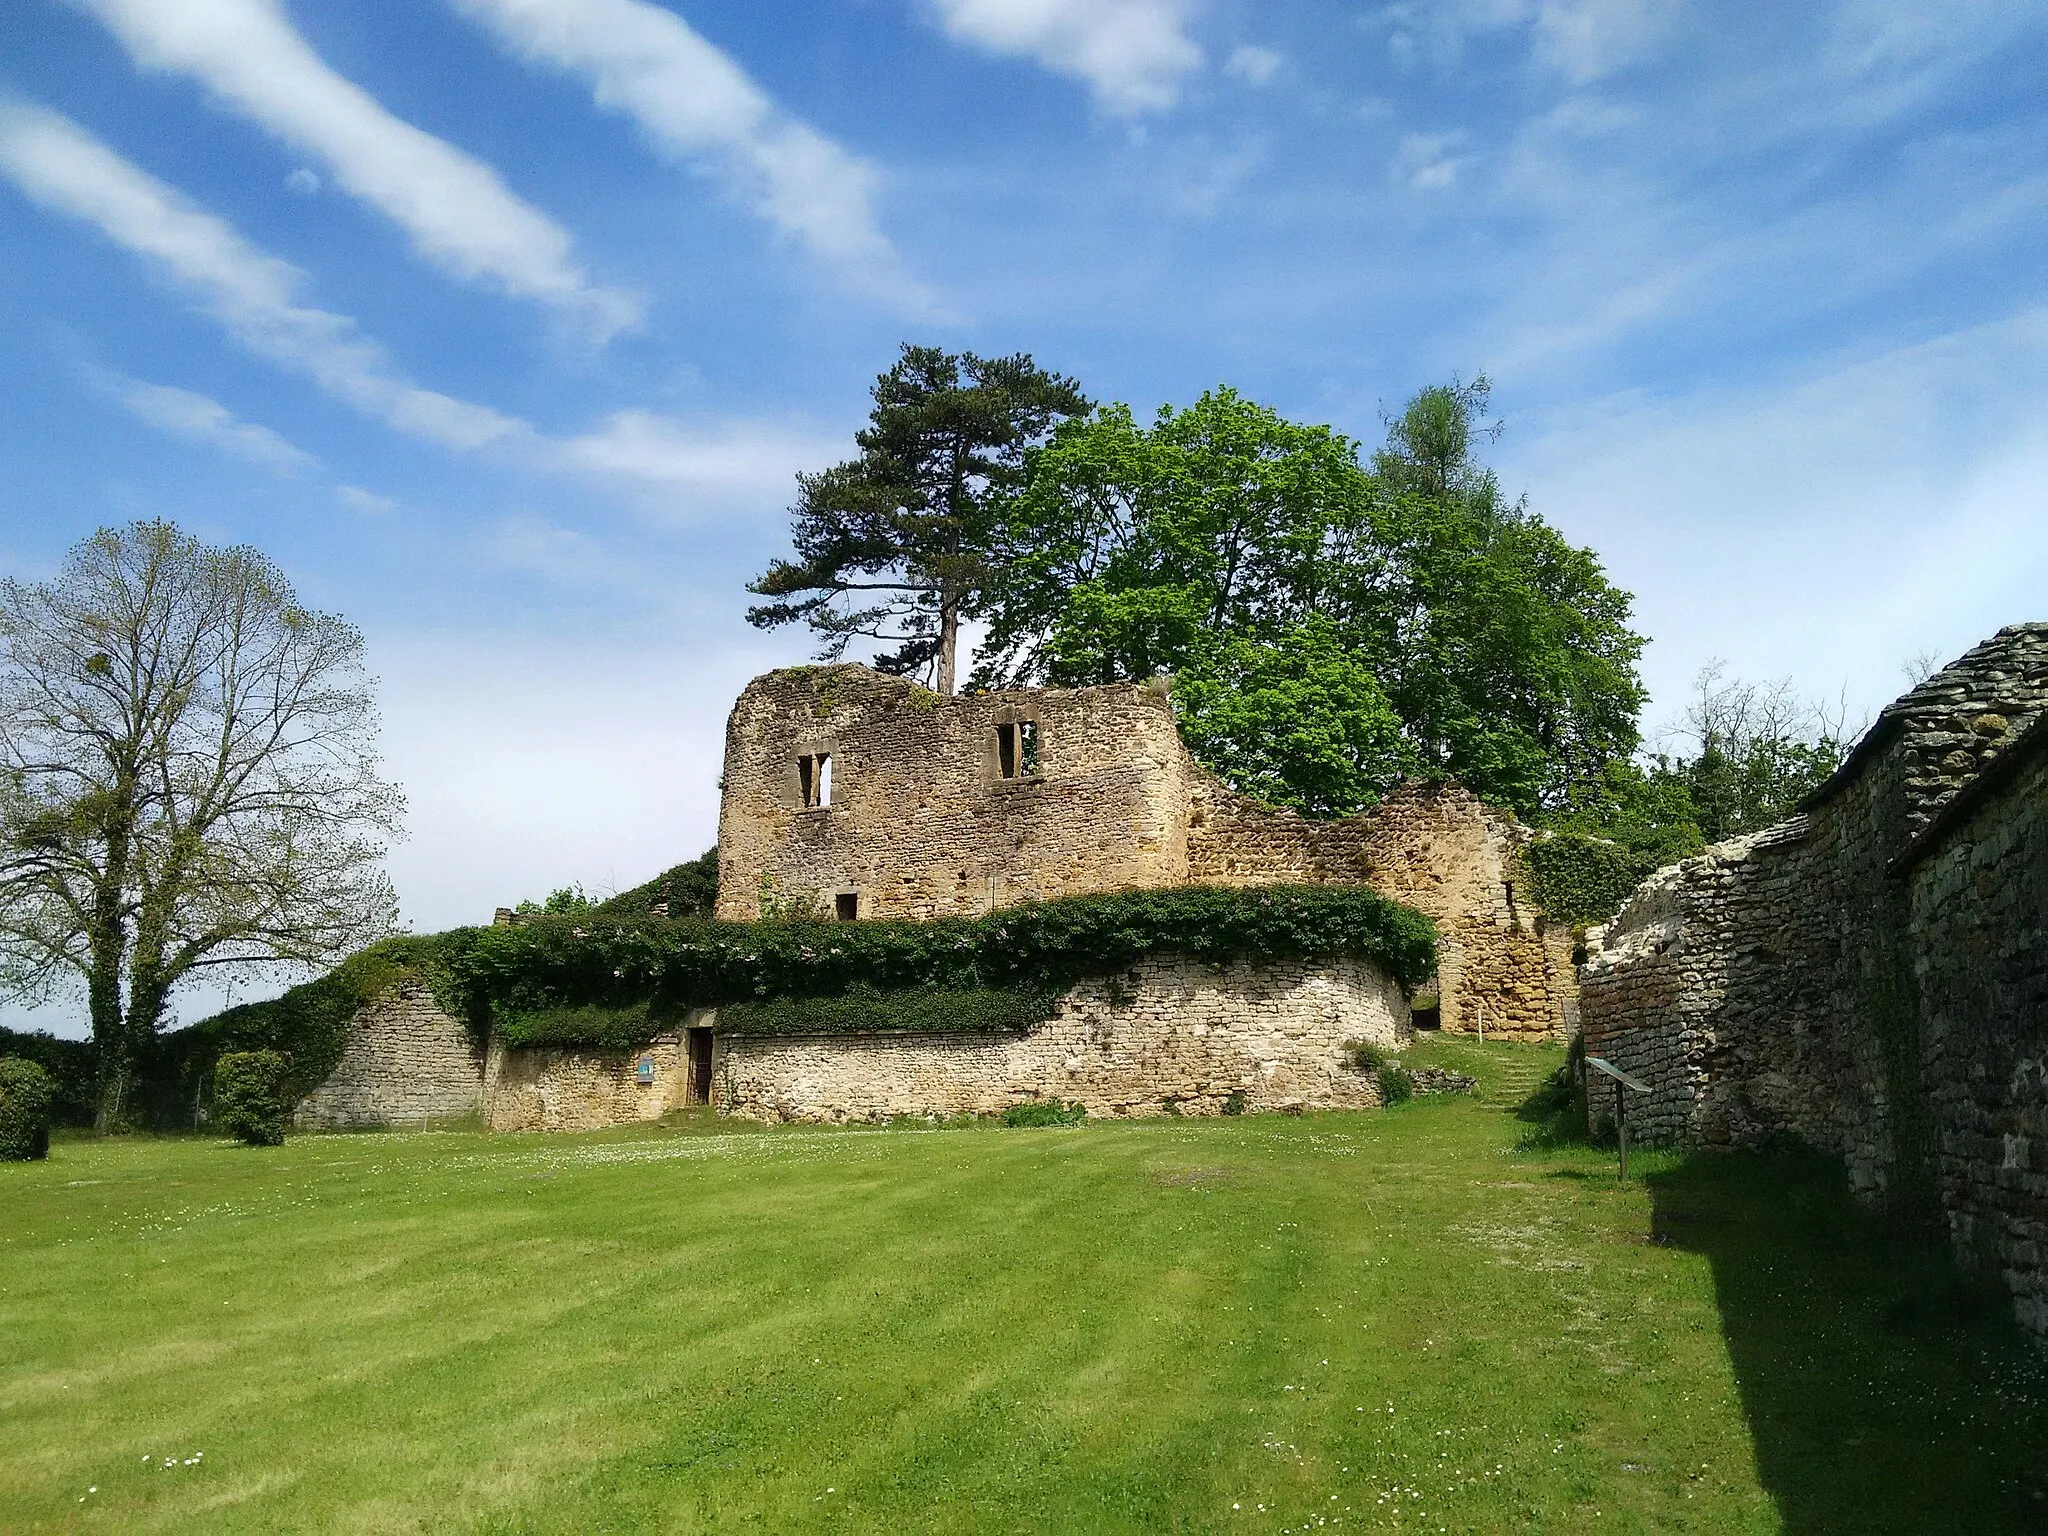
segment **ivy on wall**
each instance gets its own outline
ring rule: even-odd
[[[1350,957],[1370,961],[1411,987],[1435,969],[1435,932],[1428,918],[1358,885],[1185,887],[1068,898],[1007,908],[981,918],[858,922],[681,920],[581,914],[387,941],[274,1000],[234,1008],[170,1039],[192,1038],[170,1093],[184,1091],[227,1048],[289,1051],[293,1086],[306,1092],[333,1070],[356,1009],[399,979],[415,975],[481,1040],[493,1030],[509,1045],[590,1044],[629,1050],[698,1007],[720,1007],[720,1028],[753,1033],[857,1033],[888,1029],[1000,1030],[1022,1028],[1046,1016],[1052,999],[1085,977],[1115,973],[1148,954],[1174,952],[1213,962]]]

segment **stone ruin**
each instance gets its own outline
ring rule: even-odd
[[[738,699],[727,727],[716,916],[746,921],[780,909],[849,921],[979,915],[1024,900],[1175,885],[1358,881],[1431,916],[1440,928],[1439,969],[1424,1024],[1518,1039],[1562,1038],[1577,1027],[1571,931],[1535,910],[1521,854],[1532,834],[1451,782],[1411,782],[1364,815],[1322,822],[1252,803],[1217,783],[1185,750],[1163,685],[1008,691],[946,697],[860,666],[790,668],[757,678]],[[707,1009],[628,1056],[571,1048],[478,1050],[420,987],[401,988],[363,1010],[338,1070],[300,1106],[302,1125],[417,1123],[478,1113],[494,1129],[580,1129],[649,1118],[694,1101],[758,1119],[847,1121],[997,1112],[1024,1100],[1059,1097],[1101,1117],[1363,1107],[1380,1103],[1377,1076],[1350,1065],[1354,1044],[1399,1048],[1414,1035],[1410,998],[1378,968],[1357,960],[1209,965],[1163,954],[1069,991],[1046,1022],[1014,1037],[942,1033],[763,1038],[723,1033]]]
[[[1786,821],[1653,874],[1608,925],[1590,933],[1580,977],[1584,1048],[1650,1084],[1652,1093],[1627,1107],[1631,1138],[1673,1145],[1753,1146],[1790,1135],[1845,1160],[1853,1187],[1868,1197],[1939,1206],[1961,1257],[2003,1275],[2025,1326],[2048,1337],[2048,623],[2011,625],[1888,706],[1837,772]],[[1595,1119],[1611,1118],[1609,1091],[1591,1094]]]
[[[1197,763],[1184,746],[1163,684],[1009,690],[942,697],[902,679],[851,665],[785,669],[754,679],[735,704],[726,731],[717,916],[745,920],[788,904],[847,919],[976,916],[1024,900],[1192,884],[1360,882],[1433,918],[1440,932],[1439,1021],[1443,1030],[1559,1040],[1577,1028],[1572,930],[1537,911],[1521,854],[1533,834],[1453,782],[1411,781],[1359,816],[1316,821],[1232,793]]]

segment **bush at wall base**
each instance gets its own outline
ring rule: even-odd
[[[288,1087],[289,1059],[280,1052],[261,1050],[223,1054],[216,1065],[212,1120],[215,1127],[253,1147],[282,1145],[293,1104]]]
[[[0,1160],[22,1161],[43,1159],[48,1154],[50,1110],[58,1088],[53,1078],[38,1065],[20,1057],[0,1058]]]

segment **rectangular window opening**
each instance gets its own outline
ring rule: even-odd
[[[999,776],[1005,780],[1017,777],[1018,754],[1017,749],[1017,728],[1012,724],[1004,723],[996,727]]]
[[[839,893],[835,899],[835,914],[838,921],[849,922],[857,920],[859,900],[858,893]]]
[[[813,754],[798,757],[799,792],[802,805],[806,808],[825,808],[831,805],[832,780],[831,759],[829,754]]]
[[[1040,733],[1038,723],[1034,721],[1022,721],[1017,725],[1020,777],[1036,777],[1040,771]]]

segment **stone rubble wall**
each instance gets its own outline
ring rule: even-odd
[[[1430,916],[1438,926],[1441,1026],[1451,1033],[1482,1031],[1517,1039],[1560,1038],[1577,1032],[1578,1005],[1571,925],[1552,922],[1537,910],[1522,854],[1533,834],[1453,782],[1415,781],[1398,787],[1367,812],[1329,822],[1256,805],[1201,774],[1192,801],[1188,879],[1199,883],[1252,884],[1270,881],[1358,882]]]
[[[1184,754],[1164,690],[1126,684],[1073,690],[1019,690],[942,698],[916,685],[857,666],[786,669],[757,678],[739,697],[728,723],[719,837],[720,877],[716,916],[742,920],[760,916],[762,897],[815,896],[829,915],[835,896],[854,895],[862,918],[974,916],[1023,900],[1179,883],[1185,869],[1185,830],[1177,814]],[[1039,774],[1005,779],[998,773],[997,726],[1036,723],[1040,733]],[[803,807],[797,759],[821,753],[832,759],[831,806]]]
[[[629,1053],[577,1047],[542,1047],[509,1049],[494,1040],[483,1074],[484,1121],[492,1131],[583,1131],[658,1119],[688,1102],[689,1072],[684,1034],[666,1034]],[[653,1082],[645,1085],[637,1079],[641,1059],[653,1060]]]
[[[1015,1103],[1041,1099],[1079,1102],[1096,1118],[1221,1114],[1237,1094],[1244,1112],[1368,1108],[1381,1104],[1376,1077],[1349,1068],[1344,1047],[1353,1040],[1398,1047],[1411,1036],[1400,986],[1361,960],[1215,968],[1183,956],[1152,956],[1118,977],[1086,981],[1063,998],[1051,1020],[1023,1034],[1002,1036],[718,1037],[713,1093],[725,1113],[769,1121],[875,1122],[895,1117],[998,1113]]]
[[[2048,1338],[2048,930],[2048,722],[2043,722],[2020,769],[1934,839],[1911,870],[1911,920],[1921,1012],[1923,1073],[1928,1095],[1937,1188],[1958,1250],[2004,1276],[2023,1325]]]
[[[418,1125],[464,1118],[478,1113],[482,1085],[481,1058],[462,1023],[439,1010],[425,984],[409,980],[373,1000],[358,1012],[340,1061],[330,1075],[296,1107],[295,1121],[301,1128],[326,1130]]]
[[[1532,834],[1454,783],[1405,784],[1363,815],[1323,822],[1252,803],[1216,781],[1186,751],[1165,689],[1131,685],[940,696],[859,666],[790,669],[758,677],[742,694],[728,723],[720,833],[719,917],[756,918],[763,898],[813,897],[828,914],[839,895],[855,897],[859,917],[975,916],[1022,900],[1193,883],[1361,882],[1434,918],[1443,941],[1439,985],[1444,1029],[1521,1038],[1563,1038],[1578,1028],[1572,929],[1536,912],[1521,854]],[[1039,728],[1039,775],[1005,781],[998,772],[997,727],[1029,720]],[[804,808],[797,760],[824,752],[833,760],[832,805]]]
[[[2041,1291],[2047,1161],[2035,1161],[2033,1127],[2048,1125],[2042,1073],[2048,912],[2042,869],[2044,804],[2040,759],[2048,753],[2048,623],[2010,626],[1888,707],[1839,772],[1789,821],[1654,874],[1609,924],[1589,935],[1580,980],[1584,1048],[1653,1084],[1648,1101],[1629,1103],[1632,1134],[1649,1143],[1748,1146],[1785,1131],[1843,1158],[1854,1189],[1872,1197],[1907,1185],[1939,1196],[1962,1248],[2003,1268],[2030,1325],[2048,1332]],[[1596,1121],[1609,1117],[1609,1094],[1591,1095]]]

